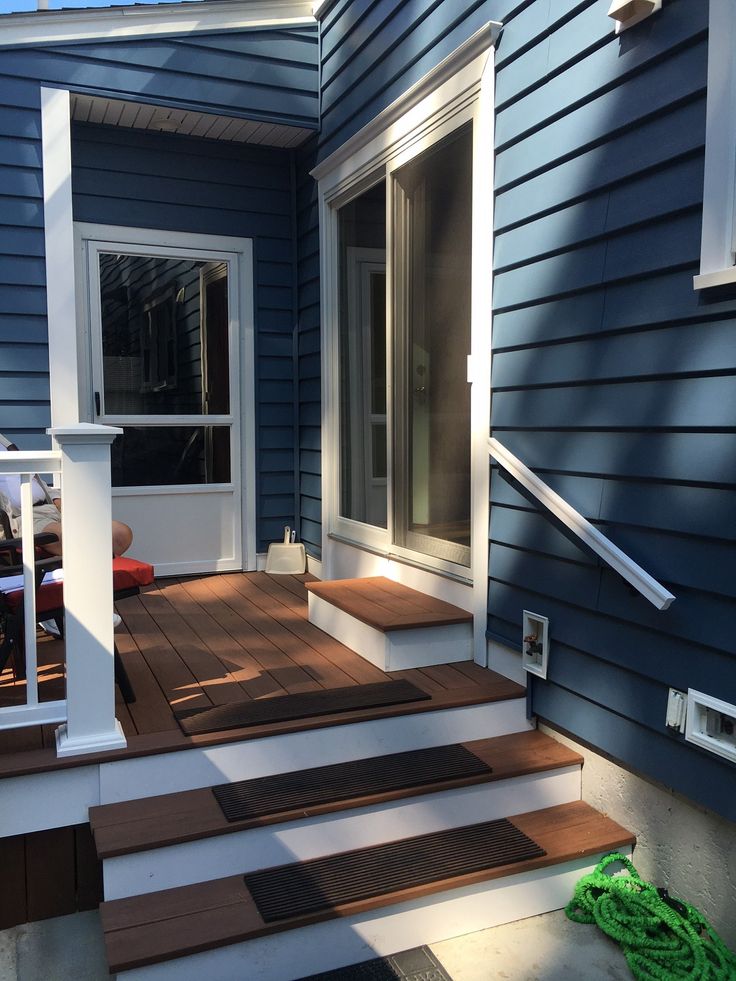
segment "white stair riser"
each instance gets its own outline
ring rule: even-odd
[[[338,726],[328,726],[260,739],[254,739],[202,748],[124,760],[100,765],[100,803],[104,804],[172,793],[229,782],[411,750],[529,730],[533,727],[526,717],[526,699],[521,698],[452,709],[424,712]]]
[[[383,632],[364,623],[320,597],[310,592],[309,597],[309,621],[360,654],[383,671],[395,671],[472,660],[473,654],[472,623],[466,623]]]
[[[580,799],[580,767],[571,767],[529,775],[303,819],[107,859],[103,863],[105,900],[117,899],[313,858],[467,824],[470,819],[476,823],[535,810]]]
[[[434,943],[490,927],[561,908],[570,900],[578,878],[594,869],[602,854],[536,871],[527,872],[424,897],[416,900],[216,949],[118,974],[118,981],[199,981],[203,978],[215,978],[219,981],[284,981],[346,966],[426,944]],[[488,978],[500,977],[507,964],[488,964]],[[620,849],[626,855],[631,849]]]

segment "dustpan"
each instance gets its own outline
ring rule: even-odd
[[[303,574],[306,569],[306,557],[304,544],[294,542],[295,535],[288,526],[284,531],[284,542],[270,544],[268,549],[265,572],[272,574]]]

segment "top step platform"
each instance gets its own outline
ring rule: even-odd
[[[472,659],[472,614],[454,605],[383,577],[305,583],[309,594],[309,618],[312,623],[353,649],[382,670],[393,671],[468,660]]]

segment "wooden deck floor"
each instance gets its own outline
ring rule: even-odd
[[[145,592],[116,604],[124,624],[116,630],[117,645],[136,692],[136,702],[126,707],[117,690],[117,714],[128,740],[128,749],[114,755],[141,755],[288,730],[295,722],[193,737],[184,736],[173,715],[174,709],[207,707],[298,692],[345,687],[405,677],[432,695],[432,702],[371,710],[372,717],[520,696],[524,689],[470,662],[386,674],[307,621],[306,576],[270,576],[265,573],[234,573],[183,579],[163,579]],[[54,748],[54,726],[0,731],[0,776],[76,764],[74,759],[56,760]],[[38,640],[40,699],[64,698],[64,644],[46,637]],[[14,704],[25,699],[25,684],[14,682],[9,668],[0,677],[0,705]],[[332,724],[355,720],[351,717],[331,716]],[[309,728],[313,720],[301,720],[297,728]]]

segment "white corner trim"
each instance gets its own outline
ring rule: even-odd
[[[350,161],[376,139],[383,136],[387,145],[394,148],[407,128],[407,121],[411,128],[415,128],[418,121],[413,115],[409,116],[411,110],[437,96],[437,90],[446,82],[455,77],[468,87],[479,86],[488,57],[503,25],[498,22],[488,22],[447,57],[360,130],[314,168],[311,175],[318,181],[323,181],[328,175],[332,175],[340,165]],[[461,71],[475,61],[475,70],[459,78]],[[432,101],[431,111],[436,114],[438,107],[437,101]],[[373,166],[379,165],[380,160],[373,160]],[[428,104],[424,114],[430,115]],[[394,124],[402,123],[395,130]]]
[[[706,138],[700,275],[694,278],[694,289],[701,289],[733,281],[719,276],[711,280],[709,276],[733,270],[734,225],[736,217],[736,202],[734,196],[736,177],[736,59],[732,56],[736,39],[736,4],[731,0],[711,0],[709,15]]]
[[[556,493],[496,439],[492,437],[488,440],[489,453],[548,510],[659,610],[666,610],[675,598],[671,593],[614,544]]]
[[[292,25],[300,26],[316,24],[311,0],[232,0],[226,4],[219,2],[203,2],[195,4],[173,3],[110,8],[49,10],[30,13],[7,14],[0,16],[0,47],[61,43],[101,38],[110,39],[234,30]]]
[[[79,377],[77,351],[75,278],[72,273],[74,257],[74,242],[72,198],[71,136],[70,94],[66,90],[41,87],[42,156],[46,279],[51,417],[52,426],[74,425],[79,422]]]

